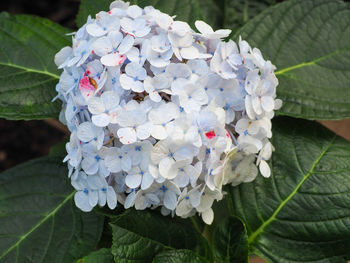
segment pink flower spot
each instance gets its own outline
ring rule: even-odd
[[[127,57],[125,56],[120,56],[119,60],[117,61],[117,65],[119,65],[123,63],[125,62],[123,61],[125,61]]]
[[[95,89],[96,88],[92,85],[91,85],[89,77],[85,76],[80,80],[79,87],[81,92],[84,97],[88,97],[92,94],[94,93]]]
[[[226,129],[226,137],[229,138],[230,138],[230,135]]]
[[[135,35],[128,32],[126,32],[126,34],[131,36],[134,37],[135,37]]]
[[[91,52],[93,55],[95,53],[93,49]]]
[[[207,132],[206,131],[205,135],[209,140],[213,139],[216,135],[214,130],[211,131]]]

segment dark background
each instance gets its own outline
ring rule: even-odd
[[[80,0],[2,0],[0,3],[0,11],[4,11],[8,12],[12,14],[31,14],[40,16],[45,17],[62,25],[66,27],[74,29],[75,27],[75,17],[78,12]]]

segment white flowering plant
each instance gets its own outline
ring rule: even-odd
[[[248,255],[258,255],[270,262],[342,262],[349,259],[349,235],[350,143],[312,121],[299,119],[337,119],[350,117],[350,5],[341,1],[319,0],[288,0],[278,4],[267,1],[236,1],[242,4],[225,1],[196,0],[152,1],[100,1],[82,0],[77,20],[78,29],[73,32],[42,18],[23,15],[13,16],[3,12],[0,16],[0,65],[5,83],[0,84],[0,116],[9,119],[39,119],[57,116],[70,132],[69,140],[53,148],[49,157],[40,158],[4,172],[0,178],[1,212],[0,262],[248,262]]]

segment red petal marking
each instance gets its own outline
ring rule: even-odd
[[[92,85],[91,85],[89,77],[86,76],[84,77],[80,80],[79,87],[82,92],[90,91],[94,91],[95,89],[96,88]]]
[[[205,135],[209,140],[213,139],[216,135],[214,130],[211,131],[207,132],[206,131]]]
[[[230,135],[226,129],[226,137],[230,138]]]
[[[94,54],[95,53],[93,49],[91,53]]]
[[[125,62],[123,61],[125,61],[127,57],[122,55],[121,57],[120,55],[119,61],[118,59],[117,65],[119,65],[123,63]]]
[[[113,12],[110,11],[107,13],[111,14]]]
[[[125,32],[126,34],[131,36],[135,38],[135,35],[131,33],[127,32]]]

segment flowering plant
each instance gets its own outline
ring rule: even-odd
[[[96,4],[89,0],[83,0],[77,20],[79,29],[73,33],[51,22],[37,17],[0,15],[0,36],[2,40],[0,66],[12,87],[0,84],[0,116],[12,119],[44,118],[58,116],[70,131],[69,141],[54,149],[50,156],[33,161],[3,173],[0,186],[0,204],[5,220],[1,221],[0,262],[192,262],[247,262],[249,254],[256,254],[271,262],[330,261],[340,262],[350,258],[347,246],[349,232],[347,211],[349,207],[349,143],[314,122],[287,117],[273,117],[279,115],[310,119],[337,119],[350,116],[349,91],[349,21],[339,20],[340,15],[350,17],[349,5],[342,2],[323,0],[291,0],[269,7],[258,0],[252,7],[246,3],[243,11],[258,15],[249,21],[239,20],[240,8],[237,3],[177,0],[174,9],[170,10],[171,3],[152,1],[102,1]],[[187,9],[194,11],[185,18]],[[320,14],[326,14],[326,19],[319,19]],[[88,253],[97,246],[98,251]]]
[[[144,8],[121,1],[111,2],[110,11],[100,11],[94,19],[90,18],[73,36],[73,47],[64,47],[55,56],[56,66],[64,69],[56,88],[64,104],[61,114],[62,121],[66,123],[72,134],[67,146],[69,175],[76,190],[75,204],[84,211],[90,211],[98,204],[103,207],[107,202],[110,209],[114,209],[119,201],[126,208],[134,206],[138,211],[150,207],[160,207],[164,215],[172,213],[185,218],[199,212],[206,223],[211,224],[214,216],[212,208],[213,201],[223,199],[222,186],[229,183],[233,185],[253,181],[258,174],[254,154],[258,155],[256,162],[263,176],[270,177],[270,169],[266,161],[270,159],[273,147],[268,139],[272,137],[270,120],[282,102],[275,98],[278,81],[273,72],[275,68],[270,61],[265,61],[257,48],[252,49],[246,41],[239,39],[239,49],[234,41],[221,41],[230,34],[232,30],[213,30],[208,24],[199,20],[195,22],[198,34],[185,22],[175,20],[170,16],[150,6]]]

